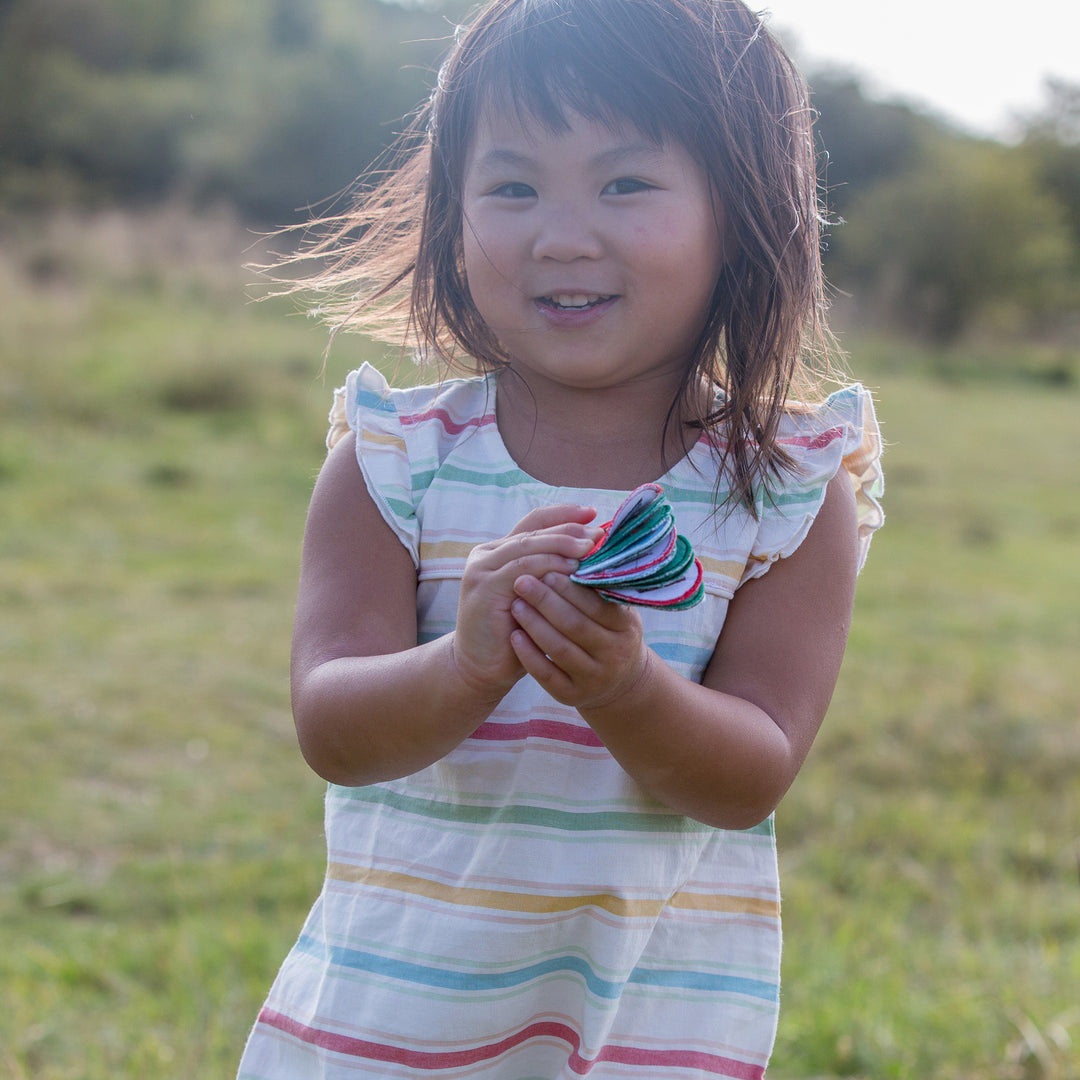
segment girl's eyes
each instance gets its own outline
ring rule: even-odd
[[[630,177],[625,177],[614,180],[603,189],[603,194],[624,195],[633,194],[650,189],[652,185],[642,180]]]
[[[621,177],[605,185],[601,193],[605,195],[628,195],[651,189],[653,185],[645,181],[631,177]],[[537,190],[524,182],[506,182],[492,189],[491,194],[498,197],[512,199],[525,199],[537,197]]]
[[[535,189],[525,183],[517,182],[509,182],[500,185],[491,191],[493,195],[512,199],[519,199],[535,197],[536,193]]]

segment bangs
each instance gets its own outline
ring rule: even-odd
[[[478,117],[492,110],[512,113],[519,121],[536,121],[555,132],[570,130],[572,113],[609,127],[631,125],[656,144],[672,138],[694,152],[702,137],[702,93],[713,97],[702,84],[703,71],[707,71],[692,42],[701,37],[684,24],[696,17],[679,5],[640,4],[630,0],[583,3],[537,0],[498,13],[479,33],[473,32],[452,73],[445,71],[437,127],[456,130],[469,144]]]

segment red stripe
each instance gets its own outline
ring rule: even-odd
[[[798,436],[779,440],[783,446],[796,446],[807,449],[816,450],[825,448],[838,438],[843,437],[844,429],[838,426],[829,429],[815,436]]]
[[[534,718],[524,722],[511,724],[507,723],[486,722],[473,732],[470,738],[479,740],[498,741],[520,741],[532,737],[591,747],[600,747],[604,745],[591,728],[559,721]]]
[[[827,446],[836,439],[843,436],[845,429],[841,426],[836,426],[814,436],[803,436],[781,437],[778,441],[785,446],[796,446],[811,449],[821,449]],[[710,448],[718,450],[724,450],[728,442],[721,436],[708,432],[703,432],[699,440]],[[745,445],[755,445],[755,441],[747,438]]]
[[[455,421],[447,410],[439,408],[435,408],[416,414],[405,414],[400,416],[400,420],[403,426],[413,426],[432,419],[437,420],[449,435],[457,435],[470,428],[476,428],[495,422],[495,417],[493,413],[471,418],[461,422]]]
[[[291,1035],[311,1045],[349,1056],[393,1063],[412,1069],[430,1070],[463,1068],[497,1058],[533,1039],[555,1038],[568,1044],[572,1051],[568,1059],[569,1068],[578,1075],[586,1075],[597,1062],[608,1061],[636,1066],[671,1069],[687,1068],[734,1080],[763,1080],[764,1067],[717,1055],[693,1051],[660,1051],[634,1047],[604,1046],[596,1058],[589,1060],[580,1055],[580,1036],[567,1025],[552,1021],[538,1022],[497,1042],[466,1050],[438,1052],[419,1051],[361,1039],[311,1027],[266,1007],[259,1015],[259,1022]]]

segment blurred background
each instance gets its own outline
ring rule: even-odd
[[[288,642],[304,510],[320,460],[330,392],[364,358],[397,372],[400,356],[342,336],[325,358],[326,331],[289,300],[252,301],[255,263],[285,241],[268,235],[331,206],[431,87],[433,69],[466,5],[333,0],[0,0],[0,815],[0,1075],[16,1078],[231,1077],[249,1024],[317,889],[323,868],[320,784],[299,759],[288,709]],[[853,374],[875,390],[887,441],[887,521],[863,575],[848,660],[819,745],[778,815],[786,905],[785,1003],[772,1078],[1080,1078],[1080,703],[1077,542],[1080,531],[1080,87],[1073,6],[990,25],[977,4],[885,12],[870,4],[776,2],[771,23],[804,62],[813,90],[830,225],[825,252],[837,328]]]
[[[5,0],[0,9],[0,200],[7,219],[60,211],[89,214],[111,208],[185,207],[196,213],[226,211],[247,226],[290,224],[349,184],[431,86],[431,69],[465,4],[432,7],[338,0],[266,0],[260,3],[93,0]],[[876,23],[864,13],[860,36],[841,36],[854,17],[839,0],[780,5],[770,21],[804,58],[812,76],[830,213],[847,224],[832,231],[826,256],[836,288],[853,294],[844,320],[951,345],[967,335],[1062,338],[1076,309],[1080,227],[1080,64],[1073,60],[1073,79],[1047,65],[1043,82],[1024,49],[1025,30],[1004,20],[969,20],[973,34],[986,21],[997,27],[996,51],[975,51],[905,5],[905,16]],[[881,72],[889,50],[908,70],[907,85],[927,84],[922,98],[909,90],[892,102]],[[1019,69],[1026,80],[1018,103],[981,89],[982,110],[970,97],[980,78],[1012,88]],[[1072,41],[1068,25],[1056,25],[1043,13],[1035,44]],[[851,59],[836,59],[839,41]]]

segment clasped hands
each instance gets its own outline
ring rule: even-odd
[[[634,689],[648,665],[648,651],[643,641],[641,619],[635,609],[603,599],[593,590],[572,582],[569,576],[603,533],[599,526],[590,524],[597,514],[592,507],[558,505],[536,509],[525,516],[506,537],[475,546],[469,555],[463,576],[454,644],[455,663],[462,678],[482,695],[500,699],[525,673],[532,676],[555,700],[583,711],[608,706]]]

